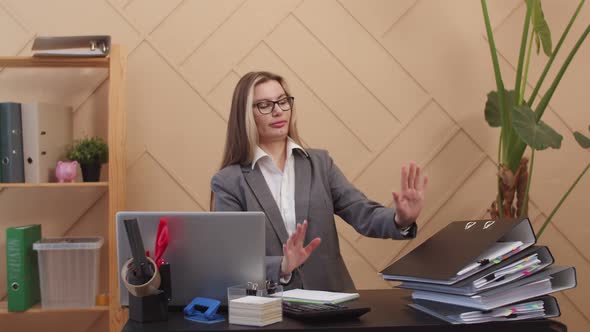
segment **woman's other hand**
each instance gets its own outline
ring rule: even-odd
[[[308,225],[307,220],[306,220],[301,224],[297,224],[296,231],[291,234],[286,244],[283,244],[283,259],[281,265],[281,275],[288,275],[306,261],[314,250],[318,247],[322,240],[318,237],[312,240],[308,245],[304,247],[304,240]]]
[[[428,183],[428,176],[422,176],[420,167],[415,165],[415,163],[410,163],[409,170],[404,166],[402,166],[401,175],[401,191],[392,193],[395,205],[396,205],[395,223],[400,227],[405,227],[410,225],[417,220],[423,206],[424,196]]]

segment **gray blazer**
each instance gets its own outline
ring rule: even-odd
[[[308,227],[305,244],[315,237],[320,237],[322,242],[305,263],[293,273],[291,280],[285,288],[298,288],[337,291],[355,290],[354,284],[341,255],[334,214],[339,216],[363,235],[378,238],[406,239],[415,237],[417,229],[415,222],[406,238],[401,234],[394,224],[394,209],[388,208],[368,199],[347,180],[325,150],[306,149],[307,154],[300,150],[294,150],[295,167],[295,200],[296,220],[298,224],[308,219]],[[287,242],[288,236],[281,214],[258,166],[252,169],[251,165],[236,165],[227,166],[212,177],[211,187],[214,194],[214,210],[219,211],[263,211],[266,215],[266,253],[267,279],[278,282],[282,257],[282,244]]]

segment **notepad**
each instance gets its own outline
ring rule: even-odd
[[[283,291],[282,296],[284,301],[300,302],[309,303],[328,303],[335,304],[355,299],[359,297],[359,293],[350,293],[334,292],[313,290],[293,289],[294,290]]]

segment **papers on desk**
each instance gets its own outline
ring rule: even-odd
[[[359,293],[348,293],[334,292],[311,290],[295,289],[291,289],[293,290],[283,291],[282,296],[284,301],[300,302],[309,303],[325,303],[336,304],[355,299],[359,297]]]
[[[280,298],[256,296],[247,296],[231,300],[228,305],[229,311],[228,319],[230,324],[244,325],[261,327],[282,321],[282,302]]]

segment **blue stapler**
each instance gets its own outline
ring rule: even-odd
[[[207,323],[213,323],[217,322],[224,321],[224,317],[216,312],[220,305],[220,301],[212,299],[200,297],[195,297],[184,309],[184,314],[187,319],[198,322]]]

